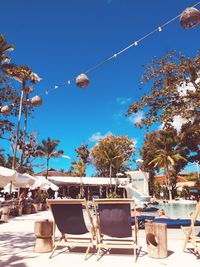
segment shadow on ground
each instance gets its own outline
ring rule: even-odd
[[[25,263],[21,262],[24,258],[19,256],[13,255],[11,256],[7,259],[4,262],[1,258],[0,262],[0,266],[3,267],[26,267],[27,265]]]
[[[35,239],[34,234],[30,233],[26,234],[18,233],[7,233],[1,234],[0,232],[0,238],[1,250],[5,248],[6,248],[6,251],[4,253],[8,254],[11,251],[15,252],[14,251],[19,248],[23,251],[24,250],[31,249],[33,248],[35,243]]]

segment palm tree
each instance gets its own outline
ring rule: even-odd
[[[149,163],[150,166],[153,162],[154,163],[154,167],[156,167],[161,170],[162,169],[166,170],[165,171],[166,178],[167,182],[167,187],[169,191],[169,197],[171,201],[172,197],[170,187],[171,183],[170,178],[170,170],[173,169],[176,163],[181,160],[183,161],[187,161],[184,157],[179,154],[179,150],[169,150],[165,148],[161,148],[163,149],[157,149],[155,154],[155,158],[151,161]]]
[[[88,144],[84,145],[83,145],[75,149],[75,150],[77,154],[78,159],[81,159],[85,165],[86,168],[86,166],[89,162],[89,157],[90,153],[88,149]]]
[[[80,189],[80,196],[83,197],[84,195],[83,181],[82,178],[83,177],[85,176],[85,171],[86,165],[83,161],[83,160],[79,158],[77,162],[74,162],[74,167],[76,174],[76,175],[80,177],[80,184],[81,182]]]
[[[49,162],[51,158],[57,158],[62,156],[64,152],[65,151],[61,150],[56,151],[57,148],[60,142],[59,140],[52,140],[49,136],[47,140],[42,140],[42,146],[39,146],[37,152],[38,156],[47,158],[46,159],[46,170],[47,168],[46,175],[46,179],[48,176]]]
[[[82,177],[85,177],[86,175],[86,167],[89,162],[89,157],[90,153],[88,149],[88,144],[84,144],[86,145],[81,145],[81,146],[75,149],[75,150],[77,154],[77,158],[78,158],[76,162],[74,162],[74,170],[75,168],[76,175],[80,177],[80,196],[82,197],[84,196],[84,192],[83,181]]]

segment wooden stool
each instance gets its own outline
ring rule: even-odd
[[[8,222],[9,219],[10,207],[3,207],[2,210],[1,221]]]
[[[168,254],[167,247],[167,224],[161,223],[157,223],[147,222],[149,223],[145,223],[145,227],[146,239],[148,256],[154,258],[160,259],[162,258],[166,258]]]
[[[34,233],[36,237],[36,241],[34,249],[34,252],[40,252],[38,253],[44,252],[48,252],[52,251],[53,247],[53,241],[52,237],[53,233],[53,221],[45,220],[41,220],[43,221],[36,221],[34,227]]]

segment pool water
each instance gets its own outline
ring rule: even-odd
[[[162,203],[151,207],[155,207],[159,209],[164,209],[166,214],[170,217],[174,219],[175,219],[179,218],[184,219],[188,218],[188,213],[192,211],[194,212],[196,209],[196,204],[190,204],[178,203],[174,202],[176,203]],[[145,212],[144,215],[152,215],[152,216],[156,215],[157,212]],[[200,215],[199,213],[198,219],[200,219]]]

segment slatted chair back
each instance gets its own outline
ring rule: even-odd
[[[57,227],[61,234],[60,240],[57,242],[55,242],[54,248],[50,256],[51,259],[56,249],[59,245],[63,245],[69,247],[73,246],[74,247],[88,247],[85,256],[86,260],[90,248],[93,248],[94,236],[94,229],[93,220],[88,208],[88,202],[84,199],[55,199],[57,200],[48,199],[47,202],[52,213],[54,220],[55,227]],[[83,210],[85,210],[85,215],[84,217]],[[87,226],[86,223],[85,218],[87,218]],[[88,234],[88,237],[85,235]],[[55,237],[55,232],[54,235]]]
[[[131,209],[135,204],[134,199],[95,199],[93,200],[96,217],[96,227],[97,231],[96,235],[97,241],[96,246],[98,250],[97,255],[97,261],[99,257],[100,250],[115,248],[128,249],[133,249],[134,251],[138,249],[137,242],[137,229],[132,227],[131,222]]]

